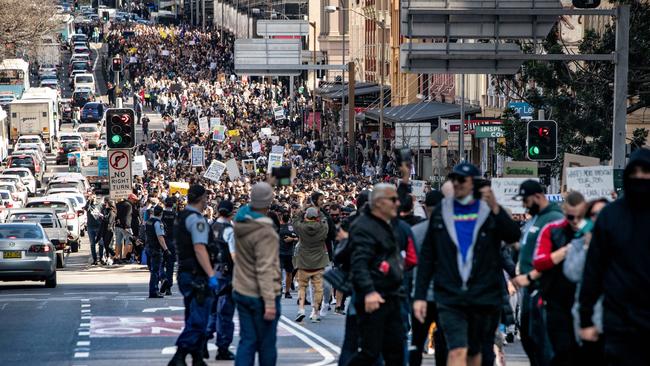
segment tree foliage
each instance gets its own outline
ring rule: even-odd
[[[41,43],[41,38],[49,34],[57,28],[58,22],[52,17],[56,12],[54,0],[0,0],[0,59],[9,58],[14,57],[17,52],[32,49]]]
[[[543,108],[546,112],[546,118],[556,120],[559,128],[559,159],[553,164],[556,172],[561,165],[564,152],[597,157],[603,160],[611,159],[613,112],[613,87],[614,65],[609,62],[586,62],[576,63],[556,61],[552,62],[529,61],[524,64],[521,72],[517,75],[500,77],[497,86],[508,95],[515,95],[528,103],[537,110]],[[650,58],[650,2],[634,0],[617,1],[610,0],[614,4],[630,4],[631,8],[629,65],[628,114],[650,105],[650,68],[647,63]],[[611,23],[601,34],[588,30],[579,46],[580,54],[607,54],[615,51],[615,23]],[[505,125],[507,144],[500,147],[501,152],[515,159],[523,159],[525,152],[525,127],[510,115],[513,111],[504,111],[504,119],[513,119]],[[570,53],[559,36],[559,27],[555,26],[540,45],[522,44],[522,49],[526,52],[543,52],[551,54]]]

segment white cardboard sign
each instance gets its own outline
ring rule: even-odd
[[[611,198],[611,191],[614,191],[613,166],[591,166],[587,167],[570,167],[566,169],[566,175],[567,191],[573,190],[582,193],[585,199],[588,201],[601,198]]]
[[[204,174],[204,178],[217,182],[219,181],[221,176],[226,169],[226,165],[224,163],[214,160],[213,160],[208,168]]]

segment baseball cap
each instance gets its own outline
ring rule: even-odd
[[[458,164],[457,164],[449,175],[451,177],[457,176],[468,177],[477,177],[481,175],[479,170],[473,165],[467,162],[463,162]]]
[[[319,217],[319,211],[315,207],[311,207],[307,209],[305,214],[306,218],[311,219]]]
[[[513,198],[516,200],[523,200],[528,197],[535,194],[540,193],[544,194],[544,189],[542,185],[538,182],[534,180],[530,179],[523,182],[520,186],[518,195]]]
[[[192,185],[188,190],[187,197],[188,203],[192,203],[196,202],[199,198],[206,194],[206,190],[203,186],[199,185]]]
[[[229,215],[233,212],[234,208],[234,206],[232,202],[228,200],[222,200],[219,204],[217,210],[219,214]]]

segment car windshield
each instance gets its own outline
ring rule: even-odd
[[[60,213],[64,213],[68,211],[68,204],[63,201],[39,201],[35,202],[28,202],[25,207],[32,208],[51,208],[55,209],[55,212]]]
[[[28,173],[30,172],[20,170],[20,171],[9,170],[5,170],[2,174],[4,175],[5,174],[17,175],[21,177],[25,177],[31,174]]]
[[[15,191],[16,190],[15,186],[11,185],[4,184],[0,184],[0,189],[3,190],[7,190],[11,192]]]
[[[8,191],[4,190],[5,191],[0,191],[0,198],[4,200],[8,200],[11,199],[10,194]]]
[[[46,75],[42,75],[41,78],[43,80],[57,80],[58,78],[56,74],[44,74]]]
[[[49,188],[48,186],[49,189],[56,188],[78,188],[78,184],[73,182],[52,182],[54,183],[50,183]]]
[[[11,167],[18,166],[33,166],[33,158],[29,157],[26,157],[22,158],[13,158],[11,162]]]
[[[76,83],[92,83],[93,81],[93,77],[89,76],[77,76],[75,80]]]
[[[7,220],[7,222],[27,222],[40,223],[42,227],[46,228],[50,228],[54,227],[53,219],[55,219],[51,213],[19,213],[17,214],[11,214]]]
[[[0,225],[0,239],[22,240],[23,239],[28,240],[39,239],[43,239],[42,230],[36,225],[18,225],[6,224],[4,225]]]
[[[76,63],[73,63],[72,68],[74,70],[85,70],[87,66],[85,63],[78,62],[74,62]]]
[[[91,126],[82,126],[77,129],[78,132],[82,133],[93,132],[97,132],[97,127]]]
[[[18,141],[19,145],[20,144],[26,143],[24,144],[30,143],[34,143],[34,144],[42,142],[37,138],[19,138]]]

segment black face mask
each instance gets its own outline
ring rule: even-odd
[[[528,207],[528,212],[531,216],[535,216],[538,215],[541,210],[539,205],[537,203],[533,203],[533,204],[529,209]]]
[[[640,206],[647,207],[650,203],[650,179],[644,179],[630,178],[629,183],[625,185],[625,189],[624,194],[628,202],[632,203],[636,206]]]

